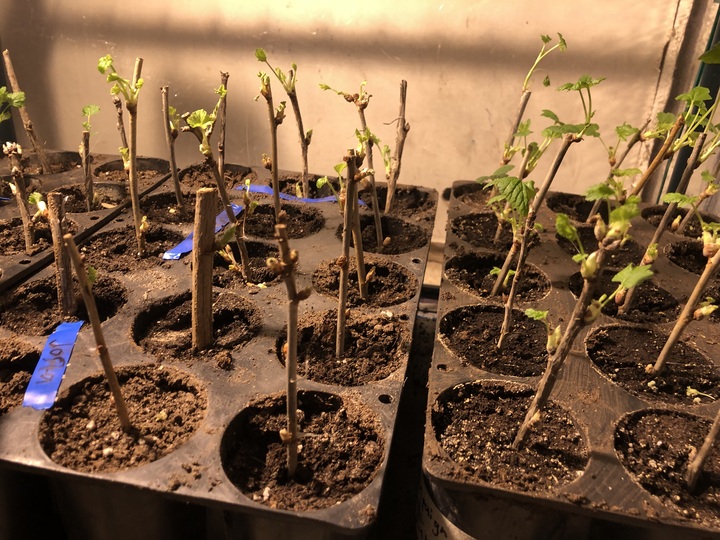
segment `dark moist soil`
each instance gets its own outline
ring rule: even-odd
[[[25,252],[24,228],[20,217],[16,217],[9,220],[0,220],[0,253],[5,256],[12,255]],[[31,255],[36,254],[52,246],[52,234],[47,219],[41,219],[35,222],[35,243],[33,247]],[[76,222],[70,219],[64,221],[65,232],[73,235],[78,232],[78,226]]]
[[[483,297],[489,297],[494,285],[496,276],[489,274],[494,268],[501,268],[506,258],[494,253],[479,253],[469,252],[457,255],[446,262],[445,269],[445,277],[462,289]],[[549,280],[538,268],[531,264],[526,264],[517,291],[517,299],[523,301],[536,301],[546,296],[551,287]],[[507,288],[508,293],[512,283],[511,276]],[[515,261],[510,268],[515,269]],[[498,296],[497,301],[502,300]]]
[[[279,255],[277,247],[264,242],[246,240],[245,242],[250,258],[251,269],[248,278],[250,283],[272,285],[280,282],[280,278],[268,268],[266,262],[268,258],[273,257],[277,258]],[[213,268],[213,284],[218,287],[229,288],[241,287],[247,284],[243,279],[240,269],[230,269],[231,263],[216,253],[214,257]],[[233,240],[229,245],[238,264],[242,264],[237,244]]]
[[[321,213],[306,205],[288,204],[282,203],[281,208],[281,215],[284,211],[284,222],[287,228],[289,238],[297,239],[306,237],[318,232],[324,227],[325,221]],[[259,204],[247,218],[246,225],[246,234],[266,239],[273,239],[275,232],[275,216],[273,204]]]
[[[200,188],[207,187],[213,188],[216,187],[216,182],[215,177],[210,168],[205,163],[193,165],[180,171],[179,178],[183,189],[193,192]],[[226,164],[224,177],[226,189],[230,190],[239,186],[243,188],[246,178],[250,178],[253,182],[255,179],[255,175],[250,168],[232,164]]]
[[[175,360],[213,362],[219,367],[226,369],[232,368],[233,359],[230,353],[252,339],[258,332],[262,324],[261,314],[252,303],[230,292],[214,293],[213,298],[213,332],[215,339],[211,347],[203,351],[195,353],[192,348],[191,319],[192,294],[188,291],[179,295],[168,297],[152,304],[137,316],[132,327],[132,339],[145,350],[163,361]]]
[[[95,182],[94,191],[96,202],[93,210],[98,210],[114,208],[126,200],[128,196],[127,187],[127,183],[115,183],[105,182],[101,183]],[[59,188],[57,191],[65,196],[65,211],[69,213],[83,213],[87,212],[87,206],[84,186],[78,185]]]
[[[280,187],[280,192],[297,197],[303,197],[298,188],[302,189],[301,174],[284,174],[280,173],[278,180]],[[332,190],[326,185],[318,189],[316,185],[317,177],[309,173],[309,198],[321,198],[333,195]],[[272,180],[268,179],[262,183],[265,185],[272,186]],[[337,179],[333,178],[334,185],[337,185]]]
[[[179,233],[157,226],[152,226],[146,234],[146,256],[142,258],[137,257],[137,241],[135,235],[135,229],[131,226],[100,233],[81,246],[80,251],[85,254],[87,264],[101,271],[112,272],[130,273],[149,269],[165,264],[172,264],[172,262],[163,260],[162,255],[182,241],[184,237]]]
[[[501,350],[497,350],[497,343],[504,316],[504,308],[500,306],[486,305],[472,305],[455,309],[444,316],[439,324],[439,337],[448,349],[461,358],[462,362],[493,373],[523,377],[539,376],[545,369],[549,357],[546,350],[547,332],[542,322],[527,318],[520,310],[514,310],[514,323]]]
[[[485,189],[483,184],[479,183],[461,185],[454,189],[454,197],[463,203],[469,206],[480,209],[487,209],[487,201],[491,198],[491,194],[490,190]]]
[[[697,350],[687,343],[682,341],[676,344],[667,362],[665,369],[661,374],[652,376],[647,374],[645,370],[647,365],[655,363],[667,339],[666,335],[658,333],[648,328],[633,326],[609,325],[595,330],[587,337],[586,344],[587,354],[597,367],[611,380],[633,395],[652,402],[659,402],[671,404],[693,404],[694,396],[687,396],[688,387],[713,397],[711,398],[699,396],[702,403],[707,403],[720,397],[720,374],[715,366]]]
[[[429,191],[413,186],[406,187],[397,187],[390,214],[405,219],[416,221],[433,223],[434,215],[433,211],[437,203],[437,198]],[[384,213],[388,190],[386,185],[377,184],[376,189],[380,211]],[[362,190],[359,197],[366,203],[369,210],[372,210],[372,197],[370,187]]]
[[[195,193],[184,194],[184,211],[180,210],[177,204],[177,200],[174,192],[166,192],[148,196],[142,200],[141,204],[142,210],[151,224],[159,223],[177,225],[194,223],[196,198]],[[218,204],[216,210],[217,214],[223,209],[222,204],[218,198]]]
[[[641,213],[642,218],[655,227],[659,225],[668,205],[661,205],[643,209]],[[702,235],[702,229],[699,221],[695,215],[682,235],[693,238],[700,238]],[[688,210],[681,208],[676,208],[671,217],[668,224],[668,230],[671,230],[673,221],[679,216],[682,221]],[[718,218],[709,214],[701,213],[703,220],[709,223],[718,221]]]
[[[221,456],[224,469],[230,481],[246,495],[255,501],[270,507],[296,511],[311,510],[330,507],[346,500],[366,488],[376,475],[384,455],[384,443],[379,422],[368,409],[351,401],[328,393],[300,391],[298,397],[300,441],[301,447],[298,458],[298,467],[294,479],[289,479],[286,464],[286,446],[280,441],[279,431],[286,428],[286,396],[271,396],[250,404],[231,422],[221,444]]]
[[[117,374],[133,428],[129,433],[124,432],[120,425],[104,375],[90,377],[74,385],[60,397],[53,408],[44,415],[39,430],[40,444],[48,456],[56,463],[75,470],[90,472],[110,472],[140,466],[154,461],[174,451],[189,439],[199,426],[205,415],[207,400],[204,390],[195,379],[170,367],[158,365],[150,365],[119,369]]]
[[[403,303],[414,297],[418,289],[418,281],[414,274],[399,264],[376,257],[365,256],[365,264],[366,272],[374,272],[368,284],[368,294],[366,299],[361,298],[358,285],[357,261],[354,257],[350,259],[349,265],[348,288],[348,304],[352,306],[362,306],[385,307]],[[313,285],[318,292],[334,298],[338,298],[340,269],[337,265],[335,260],[321,262],[313,275]]]
[[[554,490],[577,479],[582,473],[588,461],[587,449],[578,429],[567,412],[551,402],[539,421],[534,424],[523,447],[519,450],[512,449],[512,443],[534,393],[532,388],[476,383],[458,385],[442,393],[434,404],[431,413],[432,424],[437,440],[448,455],[460,468],[459,479],[492,483],[494,487],[501,486],[531,492]]]
[[[407,315],[394,316],[388,313],[372,314],[363,314],[353,310],[347,318],[345,340],[345,353],[340,359],[335,356],[336,346],[337,310],[322,312],[309,312],[301,317],[298,324],[298,374],[312,381],[343,386],[356,386],[384,379],[402,366],[410,345],[410,336],[407,326]],[[284,365],[285,355],[286,329],[278,339],[277,346],[278,357]]]
[[[677,299],[666,290],[654,284],[652,279],[639,284],[635,291],[630,309],[624,313],[618,314],[618,305],[612,301],[605,306],[602,311],[605,315],[629,322],[640,323],[665,323],[675,320],[679,315],[681,308]],[[602,294],[612,294],[617,288],[619,284],[611,281],[616,272],[610,271],[603,271],[595,291],[594,298],[600,298]],[[579,272],[570,276],[569,285],[570,290],[577,298],[582,290],[584,280]]]
[[[385,215],[381,217],[381,224],[383,231],[384,245],[378,249],[376,235],[376,229],[373,214],[361,214],[360,222],[363,250],[367,252],[387,254],[403,254],[424,247],[430,241],[430,231],[419,225],[411,223],[399,218]],[[342,239],[343,227],[341,223],[336,232],[336,238]],[[355,245],[351,237],[351,247]]]
[[[167,161],[154,158],[147,158],[139,157],[137,161],[138,188],[142,191],[148,188],[154,184],[164,175],[170,172],[169,165]],[[104,181],[123,182],[127,184],[129,179],[128,174],[124,169],[124,165],[122,159],[118,159],[103,164],[93,170],[94,176]]]
[[[588,219],[591,210],[594,205],[594,201],[587,201],[584,196],[575,194],[560,192],[548,192],[546,199],[546,204],[549,209],[556,214],[561,213],[568,215],[573,221],[584,222]],[[599,213],[607,224],[609,215],[606,202],[600,204]]]
[[[10,293],[0,300],[0,325],[17,333],[39,336],[49,335],[60,322],[89,320],[78,283],[74,282],[75,292],[78,308],[77,316],[63,316],[58,307],[57,291],[55,277],[51,276],[43,279],[29,282]],[[92,289],[101,322],[114,316],[127,301],[127,291],[116,279],[100,274]]]
[[[715,445],[703,467],[703,471],[695,493],[688,492],[684,478],[692,455],[700,448],[711,426],[711,420],[679,412],[646,410],[637,412],[624,418],[617,427],[615,434],[615,448],[620,460],[642,487],[665,503],[668,508],[675,507],[681,516],[692,520],[695,525],[717,529],[720,525],[720,450]]]
[[[50,167],[50,171],[45,171],[44,174],[55,174],[72,170],[80,166],[81,160],[78,153],[68,152],[47,151],[46,156],[49,162]],[[39,159],[34,152],[31,152],[22,158],[21,163],[25,174],[39,175],[42,173]]]
[[[481,248],[505,252],[511,247],[512,241],[512,232],[509,224],[503,224],[502,231],[498,242],[494,242],[498,221],[494,214],[487,212],[481,213],[473,213],[461,215],[453,220],[450,225],[452,233],[473,246]]]
[[[675,242],[666,247],[666,254],[669,260],[676,265],[684,269],[697,275],[701,275],[705,269],[709,259],[703,255],[703,245],[701,241],[690,241]]]
[[[616,249],[607,252],[605,259],[605,265],[607,268],[620,269],[624,268],[631,263],[637,265],[642,259],[644,254],[644,250],[638,243],[629,238],[623,245]],[[591,253],[598,249],[598,242],[595,237],[593,225],[585,224],[575,225],[583,247],[586,253]],[[565,251],[572,256],[576,255],[578,251],[574,245],[568,240],[556,234],[556,239],[560,247]]]
[[[13,337],[13,338],[0,339],[0,416],[21,405],[33,371],[39,360],[40,354],[37,350],[25,342]]]

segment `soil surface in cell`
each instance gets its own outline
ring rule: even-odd
[[[449,350],[460,357],[463,363],[494,373],[524,377],[539,376],[545,369],[548,358],[546,350],[547,332],[542,322],[530,319],[517,309],[513,313],[514,323],[509,332],[501,349],[496,348],[504,316],[504,310],[501,306],[481,305],[460,307],[446,314],[439,323],[439,334],[441,340]]]
[[[496,276],[491,274],[492,268],[501,268],[506,258],[493,253],[477,253],[469,252],[455,256],[447,261],[445,267],[445,276],[459,287],[465,290],[482,297],[489,297],[496,280]],[[547,277],[538,268],[531,264],[526,264],[518,286],[516,298],[522,301],[536,301],[542,298],[549,292],[551,285]],[[508,292],[512,284],[513,277],[511,276],[505,289],[501,289],[501,292]],[[515,270],[515,262],[512,262],[511,269]],[[498,295],[497,300],[502,302],[502,297]]]
[[[637,265],[642,259],[644,254],[644,250],[638,243],[629,238],[624,244],[616,249],[607,252],[605,258],[605,268],[622,269],[631,263]],[[577,231],[585,253],[591,253],[598,249],[598,243],[594,233],[594,227],[591,225],[581,224],[576,226]],[[563,237],[556,235],[556,240],[562,249],[572,256],[577,254],[578,250],[570,241]]]
[[[120,184],[111,185],[106,182],[104,186],[96,183],[94,190],[94,197],[93,210],[100,210],[114,208],[126,200],[128,196],[126,185]],[[84,186],[76,185],[65,187],[56,190],[64,196],[64,203],[65,211],[71,213],[83,213],[88,212]]]
[[[213,332],[214,340],[209,348],[198,352],[193,352],[191,327],[192,317],[191,311],[192,303],[190,291],[182,294],[166,298],[154,303],[138,315],[133,325],[133,339],[146,351],[165,361],[175,359],[190,361],[214,361],[220,368],[231,369],[233,361],[231,352],[254,337],[259,331],[261,324],[261,315],[251,302],[229,292],[215,293],[213,297]]]
[[[442,393],[433,405],[431,413],[432,427],[438,442],[455,465],[448,473],[462,481],[480,481],[530,492],[551,490],[573,481],[580,476],[588,461],[588,452],[580,432],[567,412],[551,402],[539,421],[534,424],[521,448],[515,451],[511,446],[535,391],[527,386],[521,388],[496,384],[469,383],[457,386]]]
[[[670,261],[684,269],[697,275],[701,275],[705,269],[709,259],[703,255],[703,245],[701,241],[683,241],[673,243],[666,248],[666,255]]]
[[[230,424],[223,438],[221,449],[222,464],[228,477],[245,495],[266,506],[296,511],[303,511],[330,507],[346,500],[366,488],[375,476],[384,456],[384,442],[377,419],[367,408],[335,395],[318,392],[300,391],[298,398],[299,430],[301,434],[297,471],[291,479],[288,474],[286,445],[282,443],[279,433],[287,426],[285,396],[272,396],[255,402],[241,412]]]
[[[658,286],[651,279],[645,281],[638,285],[632,298],[630,307],[619,314],[619,306],[613,301],[609,302],[601,311],[606,315],[629,322],[642,323],[666,323],[676,319],[681,309],[678,300],[666,290]],[[617,288],[619,283],[611,281],[616,272],[610,271],[603,271],[595,289],[594,298],[600,298],[602,294],[611,295]],[[584,281],[579,272],[570,276],[569,288],[576,297],[581,293]]]
[[[281,221],[286,225],[288,237],[296,239],[306,237],[318,232],[324,227],[325,221],[321,213],[308,205],[288,204],[281,204]],[[276,222],[273,204],[264,203],[256,206],[252,214],[247,217],[245,230],[246,234],[270,240],[274,239]]]
[[[184,237],[179,233],[157,226],[151,226],[146,235],[146,257],[137,257],[138,246],[135,234],[135,230],[132,226],[115,229],[95,235],[80,247],[80,251],[86,255],[86,264],[107,272],[131,273],[173,263],[161,259],[163,253],[172,248],[182,241]]]
[[[227,255],[215,254],[213,265],[213,284],[218,287],[229,288],[240,287],[248,283],[257,284],[275,284],[280,282],[280,277],[273,272],[266,264],[267,259],[271,257],[277,258],[279,254],[276,246],[263,242],[246,240],[245,242],[250,260],[250,268],[247,281],[243,279],[241,268],[236,268],[232,260],[228,260]],[[232,251],[234,259],[238,265],[243,264],[237,246],[234,240],[227,245]]]
[[[702,475],[694,492],[689,492],[684,477],[691,459],[701,446],[711,426],[711,420],[679,412],[645,410],[626,417],[621,421],[615,433],[615,448],[621,462],[643,488],[660,499],[671,510],[676,510],[679,516],[689,519],[697,526],[717,528],[720,524],[720,451],[716,445],[704,464]]]
[[[366,314],[352,310],[346,320],[345,343],[345,352],[340,357],[336,356],[336,344],[337,310],[331,310],[324,312],[309,312],[301,317],[298,326],[298,374],[313,381],[344,386],[356,386],[386,378],[400,367],[403,363],[410,345],[410,334],[407,327],[407,315],[394,316],[389,313],[378,313]],[[284,330],[277,347],[279,358],[284,365],[286,332]]]
[[[184,190],[196,191],[200,188],[207,187],[213,188],[217,186],[215,176],[208,165],[204,164],[196,164],[180,171],[180,181]],[[238,165],[226,164],[224,175],[225,184],[228,194],[232,199],[232,192],[230,191],[239,186],[244,186],[246,177],[254,181],[255,175],[249,168]]]
[[[472,183],[459,186],[454,189],[454,197],[466,205],[480,209],[486,209],[487,201],[492,197],[490,189],[485,189],[483,184],[479,183]]]
[[[399,264],[377,257],[365,256],[365,271],[372,276],[367,284],[368,293],[365,299],[361,297],[358,284],[357,260],[352,257],[349,262],[348,291],[348,304],[352,306],[361,306],[385,307],[403,303],[414,297],[418,289],[418,281],[414,274]],[[322,261],[313,275],[313,285],[320,293],[337,298],[340,284],[340,270],[335,261]]]
[[[450,225],[452,233],[456,235],[463,240],[476,247],[504,252],[508,250],[512,243],[512,232],[509,224],[505,223],[503,224],[500,235],[496,242],[497,223],[497,219],[494,214],[487,212],[475,213],[465,214],[453,219]]]
[[[50,167],[50,171],[43,171],[39,160],[36,153],[30,151],[27,155],[24,151],[21,163],[25,174],[37,175],[44,174],[56,174],[72,170],[80,166],[81,162],[79,154],[75,152],[56,152],[50,151],[45,153]]]
[[[394,216],[409,220],[432,223],[434,216],[434,209],[437,203],[437,197],[433,192],[413,186],[398,186],[395,193],[392,207],[389,213]],[[377,184],[376,188],[378,203],[381,213],[385,213],[385,208],[388,190],[386,185]],[[368,187],[360,192],[360,197],[367,205],[369,211],[373,209],[371,191]]]
[[[12,255],[25,252],[25,244],[24,229],[21,217],[16,217],[8,220],[0,220],[0,253],[3,255]],[[30,255],[36,254],[52,246],[52,235],[48,221],[45,219],[39,219],[34,224],[34,244]],[[78,226],[76,222],[70,219],[66,219],[64,223],[64,232],[75,235],[78,231]]]
[[[360,222],[363,250],[368,252],[394,255],[412,251],[427,245],[430,239],[430,232],[422,226],[391,216],[381,216],[381,224],[384,241],[382,246],[377,246],[376,229],[373,215],[363,213],[360,217]],[[343,227],[341,223],[336,232],[336,237],[341,240],[343,232]],[[351,247],[355,245],[351,237]]]
[[[54,275],[46,278],[26,283],[0,299],[0,325],[17,333],[39,336],[48,335],[62,322],[83,320],[89,321],[79,285],[74,281],[77,310],[74,315],[64,315],[58,306],[57,288]],[[128,296],[124,287],[117,280],[100,274],[92,289],[100,319],[103,321],[115,315],[120,308],[127,302]]]
[[[588,218],[591,211],[594,205],[594,201],[589,201],[582,195],[560,192],[548,192],[546,199],[546,204],[549,209],[556,214],[561,213],[565,214],[571,219],[578,222],[585,222]],[[601,202],[599,213],[607,224],[608,218],[607,204]]]
[[[88,378],[72,386],[43,417],[39,432],[40,443],[44,451],[54,462],[74,470],[92,472],[110,472],[139,466],[156,460],[172,452],[188,440],[197,429],[205,414],[207,399],[204,390],[194,378],[166,366],[151,365],[119,369],[117,375],[132,427],[128,432],[121,427],[105,377],[101,375]]]
[[[606,376],[633,395],[650,401],[674,404],[692,404],[696,396],[704,404],[720,398],[720,373],[716,367],[697,350],[684,341],[678,342],[672,350],[664,370],[658,376],[646,373],[646,367],[656,361],[668,337],[645,327],[611,325],[594,330],[586,340],[587,355]]]
[[[21,405],[33,371],[39,360],[40,353],[28,344],[16,338],[0,339],[0,416]]]
[[[659,225],[667,208],[667,204],[643,209],[640,215],[649,223],[656,228]],[[693,238],[700,238],[702,235],[702,228],[697,216],[693,216],[682,235]],[[672,230],[678,217],[682,220],[687,213],[687,210],[682,208],[676,208],[669,220],[667,226],[668,230]],[[702,213],[702,219],[708,223],[718,221],[717,217],[708,214]]]

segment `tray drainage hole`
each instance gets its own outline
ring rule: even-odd
[[[416,257],[411,259],[411,262],[415,264],[420,264],[422,261],[418,258]]]
[[[385,404],[389,404],[393,402],[392,396],[391,396],[387,394],[382,394],[378,396],[378,400],[382,403]]]
[[[92,216],[89,218],[91,221],[95,221],[99,219],[99,216]]]
[[[123,223],[124,221],[124,219],[122,218],[117,218],[115,221],[118,223]]]
[[[21,259],[19,262],[19,264],[25,265],[31,263],[31,260],[27,259]]]
[[[444,372],[448,369],[446,364],[438,364],[436,367],[437,370],[440,371]]]

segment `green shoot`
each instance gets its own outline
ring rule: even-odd
[[[0,86],[0,123],[11,118],[11,108],[19,108],[24,106],[25,102],[25,92],[8,92],[6,86]]]
[[[522,91],[524,92],[529,89],[530,82],[533,75],[541,61],[555,50],[565,51],[567,48],[567,44],[563,38],[562,34],[558,33],[559,42],[550,47],[547,47],[553,39],[549,36],[545,35],[541,35],[541,39],[543,44],[539,53],[527,74],[523,82]],[[543,83],[545,87],[549,85],[549,79],[545,78]]]
[[[542,322],[546,328],[547,336],[546,349],[548,354],[552,354],[556,351],[560,341],[561,335],[561,327],[559,324],[553,329],[548,321],[548,316],[549,312],[546,310],[544,311],[528,308],[524,313],[528,318]]]
[[[91,125],[90,120],[91,116],[92,116],[100,111],[100,107],[96,105],[87,105],[82,108],[82,116],[86,119],[82,124],[86,131],[91,131]]]

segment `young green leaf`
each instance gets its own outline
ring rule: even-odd
[[[265,51],[261,48],[256,48],[255,52],[255,56],[258,61],[262,62],[266,62],[267,60],[267,56]]]
[[[615,195],[615,190],[610,186],[606,183],[601,183],[590,187],[587,191],[585,195],[586,200],[591,201],[601,200],[605,200],[609,199]]]
[[[626,289],[630,289],[649,279],[654,275],[650,265],[645,265],[635,266],[631,263],[612,277],[612,281],[620,284],[620,286]]]
[[[670,193],[666,193],[663,197],[663,202],[667,204],[675,204],[681,207],[689,206],[694,205],[698,197],[689,196],[685,194],[672,192]]]
[[[701,55],[698,60],[706,64],[720,64],[720,43],[716,43],[713,47]]]
[[[555,225],[557,233],[564,238],[573,242],[578,238],[577,228],[571,223],[570,219],[567,214],[561,213],[556,214],[556,223]]]
[[[524,313],[528,318],[535,320],[542,321],[546,320],[549,312],[547,310],[541,311],[543,310],[538,310],[531,308],[527,308]]]

